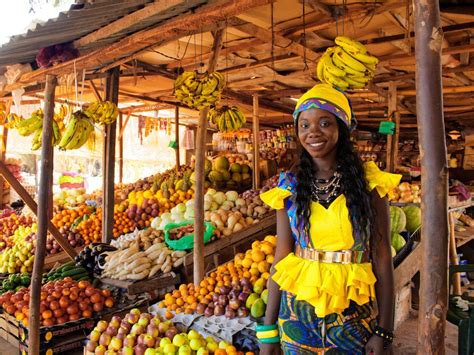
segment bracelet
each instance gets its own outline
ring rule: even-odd
[[[275,330],[261,331],[257,331],[257,333],[256,334],[258,339],[262,339],[271,338],[279,336],[279,332],[278,329],[273,329]]]
[[[374,332],[375,334],[383,339],[384,339],[384,344],[387,343],[389,344],[393,342],[394,337],[393,332],[392,332],[381,327],[377,325],[374,330]]]
[[[260,342],[264,344],[276,343],[280,342],[280,337],[278,336],[277,336],[270,338],[260,339]]]
[[[279,329],[278,328],[277,324],[264,325],[262,324],[257,324],[256,329],[257,332],[273,330]]]

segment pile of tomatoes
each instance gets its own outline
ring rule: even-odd
[[[93,287],[88,281],[82,281],[78,282],[69,277],[63,278],[65,279],[46,283],[41,289],[40,315],[41,325],[48,327],[65,323],[69,321],[75,321],[82,318],[87,318],[92,316],[93,312],[100,312],[105,308],[112,308],[114,305],[114,300],[111,296],[110,290],[106,289],[101,290]],[[0,296],[0,304],[7,313],[13,316],[27,327],[29,314],[30,288],[24,288],[15,293],[11,292],[7,292]]]

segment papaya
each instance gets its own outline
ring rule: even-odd
[[[264,301],[260,298],[258,298],[253,304],[251,308],[251,312],[250,312],[252,317],[257,318],[263,317],[265,313],[265,309],[266,307]]]

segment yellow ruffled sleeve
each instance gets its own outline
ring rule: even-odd
[[[364,163],[364,168],[367,182],[371,191],[375,188],[380,196],[381,197],[385,196],[397,186],[398,186],[403,175],[385,172],[380,170],[377,166],[372,160],[368,162]]]
[[[319,317],[324,317],[329,314],[334,313],[341,313],[349,307],[351,300],[360,305],[367,304],[370,300],[375,298],[375,287],[376,279],[370,263],[354,264],[324,263],[301,258],[292,253],[274,265],[276,271],[272,277],[275,282],[281,287],[279,288],[295,295],[297,300],[305,301],[312,305],[315,309],[315,314]]]
[[[278,187],[274,188],[261,194],[260,195],[261,200],[270,207],[276,210],[283,209],[284,207],[284,200],[292,195],[290,191],[282,189]]]

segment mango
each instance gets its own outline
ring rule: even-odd
[[[266,289],[261,293],[261,297],[265,304],[268,304],[268,289]]]
[[[257,293],[253,293],[251,294],[250,294],[246,301],[246,307],[250,310],[256,300],[259,299],[259,295]]]
[[[251,308],[251,312],[250,312],[252,317],[257,318],[263,317],[265,313],[265,309],[266,307],[264,301],[260,298],[258,298],[253,304]]]

